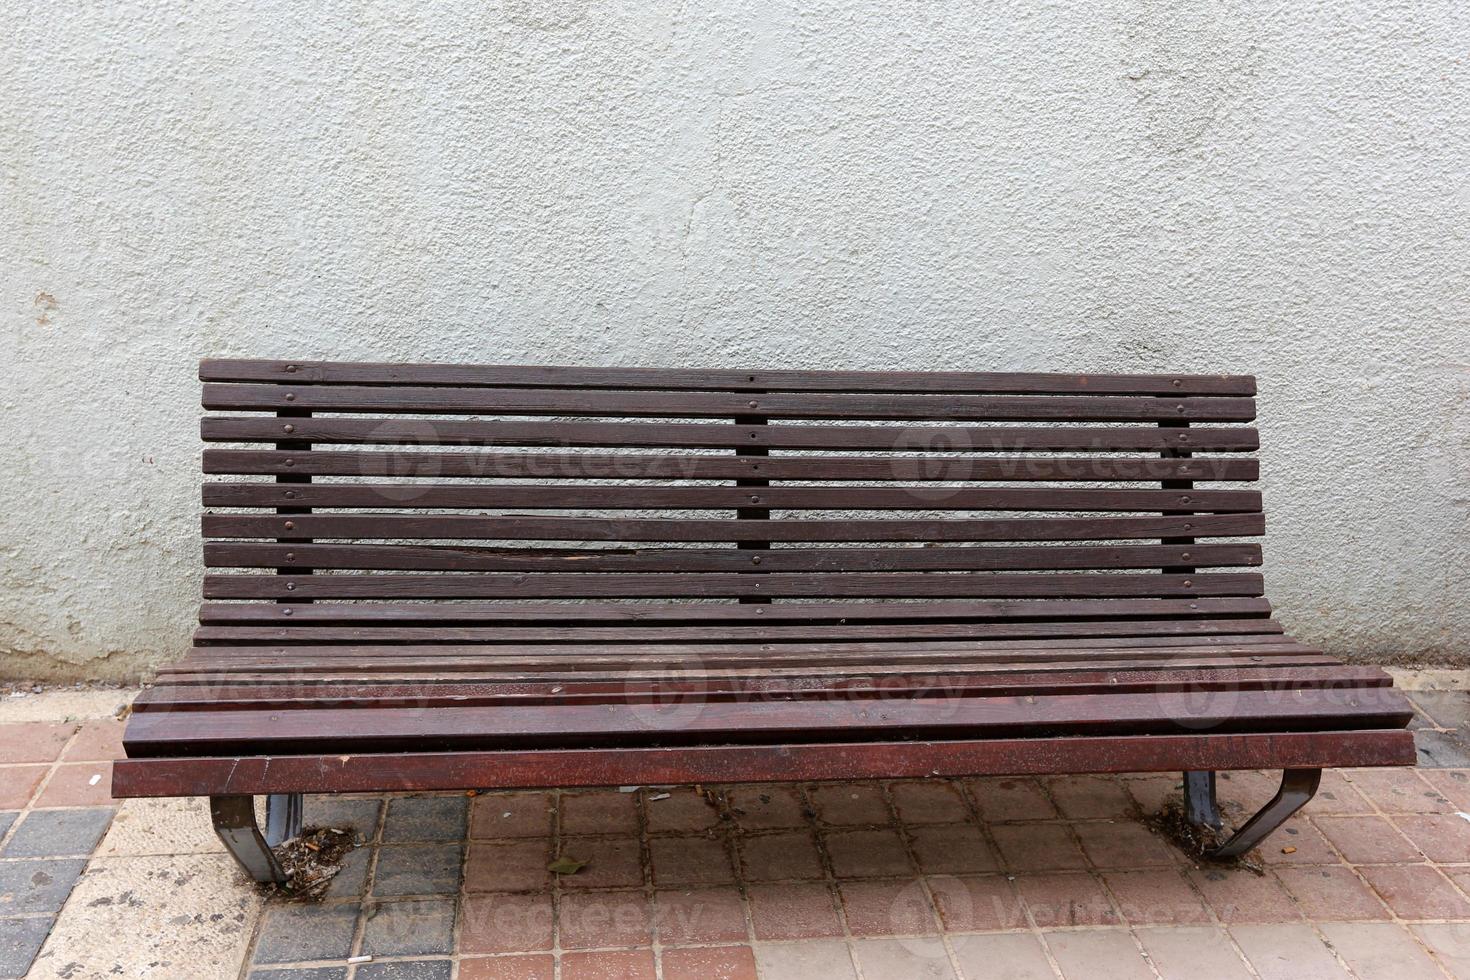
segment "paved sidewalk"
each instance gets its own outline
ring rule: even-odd
[[[45,694],[32,699],[26,721],[0,705],[0,977],[20,976],[39,946],[29,976],[75,980],[127,977],[274,980],[503,980],[510,978],[801,978],[1163,978],[1470,977],[1470,695],[1463,691],[1417,692],[1422,769],[1329,772],[1317,799],[1259,852],[1263,873],[1196,866],[1140,821],[1178,789],[1178,776],[1079,777],[509,793],[309,799],[308,822],[353,828],[361,837],[325,902],[310,906],[263,898],[242,879],[211,833],[202,800],[129,801],[117,807],[104,791],[119,726],[69,704],[66,716],[46,720]],[[1266,773],[1233,773],[1220,781],[1228,817],[1238,820],[1275,790]],[[588,862],[577,874],[554,876],[546,867],[558,855]]]

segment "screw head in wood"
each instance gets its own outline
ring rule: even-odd
[[[294,522],[290,521],[286,521],[284,525],[286,530],[294,530],[295,526]]]
[[[752,564],[758,565],[762,563],[761,557],[752,557]]]
[[[286,491],[284,496],[289,499],[294,499],[296,495],[294,491]]]
[[[1181,560],[1188,560],[1191,558],[1191,554],[1189,552],[1185,552],[1181,554]]]
[[[283,615],[288,615],[286,616],[292,615],[293,610],[289,607],[287,607],[282,610]]]
[[[293,364],[289,364],[285,366],[285,371],[289,373],[295,373],[298,369],[297,365]]]
[[[288,459],[283,462],[286,467],[290,467],[294,466],[294,459]]]
[[[294,401],[296,397],[294,393],[285,393],[285,400],[290,401]],[[1182,412],[1182,406],[1181,409]]]
[[[292,433],[296,430],[294,424],[285,424],[282,429],[287,433]]]
[[[295,583],[287,582],[285,588],[289,591],[294,591],[296,587]]]
[[[284,556],[286,561],[294,561],[295,557],[294,553],[288,553]]]
[[[753,495],[749,498],[752,503],[760,503],[760,497],[756,495]]]
[[[752,400],[747,403],[750,408],[758,408],[758,401]]]
[[[1182,496],[1180,499],[1182,504],[1188,504],[1191,502],[1191,498],[1188,496]]]

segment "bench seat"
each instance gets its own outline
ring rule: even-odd
[[[205,598],[193,647],[137,699],[114,776],[114,796],[211,796],[219,833],[256,878],[279,875],[262,842],[292,831],[301,793],[1182,770],[1192,818],[1216,825],[1213,772],[1231,769],[1284,769],[1283,794],[1223,850],[1248,848],[1309,797],[1323,766],[1412,765],[1411,708],[1380,668],[1347,665],[1287,635],[1262,593],[1260,493],[1240,486],[1256,479],[1253,379],[1235,377],[744,372],[204,361],[205,408],[244,414],[206,417],[205,489]],[[272,796],[273,824],[262,837],[247,802]]]

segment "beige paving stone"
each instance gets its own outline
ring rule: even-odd
[[[1231,932],[1262,980],[1346,980],[1349,976],[1311,926],[1304,924],[1241,925],[1232,927]]]
[[[1321,924],[1318,928],[1360,980],[1400,980],[1407,977],[1434,977],[1438,972],[1432,960],[1411,934],[1402,926],[1392,923],[1355,923],[1334,922]]]
[[[202,798],[167,798],[163,799],[129,799],[122,804],[107,835],[96,853],[101,857],[185,854],[223,853],[224,848],[212,828],[207,801]]]
[[[1416,924],[1410,927],[1450,975],[1460,980],[1470,980],[1470,925],[1462,922]]]
[[[132,857],[94,860],[75,887],[29,975],[32,980],[113,980],[117,977],[146,977],[150,980],[232,980],[237,977],[263,900],[225,854]]]
[[[1249,970],[1221,928],[1210,926],[1191,927],[1158,927],[1137,929],[1136,933],[1159,975],[1166,980],[1249,980]]]
[[[851,945],[865,980],[955,980],[955,974],[941,940],[934,938],[911,938],[899,940],[869,939],[856,941]]]
[[[1129,932],[1122,930],[1073,931],[1046,932],[1046,940],[1064,976],[1069,980],[1153,980],[1154,974]]]
[[[1038,939],[1032,933],[996,933],[980,935],[951,935],[950,940],[965,980],[993,980],[999,976],[1008,980],[1055,980],[1055,975]]]
[[[0,723],[99,719],[112,717],[138,695],[140,688],[123,689],[46,691],[19,698],[0,698]]]

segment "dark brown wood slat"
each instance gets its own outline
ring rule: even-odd
[[[1222,692],[1232,690],[1289,690],[1339,685],[1355,687],[1389,687],[1393,680],[1379,669],[1368,667],[1286,667],[1258,665],[1228,669],[1217,667],[1124,671],[1019,672],[1006,674],[916,673],[886,677],[880,686],[871,677],[849,678],[813,675],[772,684],[763,679],[716,675],[699,681],[513,682],[382,684],[299,683],[286,686],[239,684],[223,678],[219,687],[199,688],[166,684],[145,690],[132,702],[133,711],[193,710],[201,706],[221,710],[319,707],[335,707],[344,702],[371,707],[487,706],[496,704],[641,703],[678,697],[720,700],[841,698],[858,700],[895,697],[988,695],[1012,697],[1054,693]]]
[[[751,446],[773,449],[919,451],[941,454],[968,454],[977,452],[1154,451],[1182,446],[1196,452],[1245,452],[1259,449],[1259,435],[1255,428],[1211,427],[1167,431],[1152,427],[1095,427],[845,426],[782,424],[761,426],[702,423],[495,421],[387,418],[381,419],[317,418],[290,420],[249,416],[245,417],[206,417],[201,420],[201,438],[215,442],[273,442],[294,437],[315,444],[531,446],[536,447],[619,447],[728,448]]]
[[[589,681],[615,682],[605,670],[576,670],[573,665],[501,665],[459,668],[440,663],[436,670],[376,663],[369,665],[323,664],[291,670],[276,668],[217,670],[206,665],[173,667],[159,674],[158,683],[207,690],[226,684],[246,683],[283,687],[321,682],[418,684],[428,679],[445,683],[548,683],[556,686]],[[879,685],[894,675],[942,674],[995,675],[1022,673],[1069,674],[1085,667],[1117,674],[1139,670],[1223,669],[1240,664],[1242,657],[1209,650],[1186,654],[1165,651],[1161,655],[1084,658],[1056,661],[1035,658],[1015,660],[1001,659],[976,663],[939,656],[896,663],[862,664],[845,672],[873,678]],[[777,685],[818,674],[837,675],[829,665],[788,663],[753,667],[737,664],[710,668],[694,675],[766,680]],[[1273,653],[1261,663],[1282,668],[1329,668],[1342,666],[1336,659],[1320,654]],[[616,683],[666,683],[670,675],[666,664],[643,664],[618,670]]]
[[[780,625],[760,623],[745,625],[686,626],[663,623],[635,627],[577,626],[467,627],[442,624],[427,626],[202,626],[194,632],[195,645],[259,643],[263,644],[466,643],[591,643],[646,642],[650,643],[715,642],[814,641],[842,639],[879,640],[1008,637],[1046,638],[1169,635],[1180,636],[1224,634],[1274,634],[1284,632],[1280,624],[1270,619],[1237,619],[1229,620],[1147,620],[1036,622],[937,623],[920,621],[900,624],[848,623],[837,625]]]
[[[554,619],[558,625],[579,623],[644,624],[655,627],[677,623],[714,622],[737,624],[840,622],[903,622],[940,619],[955,621],[1037,619],[1055,620],[1126,617],[1269,616],[1273,608],[1266,598],[1243,598],[1058,600],[922,601],[895,603],[835,602],[786,602],[756,609],[722,602],[700,603],[683,602],[525,603],[485,602],[425,603],[404,602],[324,603],[287,608],[275,603],[202,603],[198,618],[202,624],[264,623],[329,624],[404,624],[542,623]]]
[[[568,657],[582,663],[655,659],[672,663],[684,659],[696,665],[715,657],[748,657],[755,661],[785,657],[822,658],[839,654],[866,655],[873,663],[932,652],[985,655],[1029,650],[1062,655],[1086,651],[1164,647],[1190,652],[1204,648],[1301,647],[1298,642],[1278,632],[1116,633],[1092,636],[1055,637],[1039,630],[979,637],[916,637],[900,642],[878,638],[826,640],[808,638],[759,640],[735,636],[723,641],[679,639],[621,639],[605,641],[590,649],[579,641],[531,640],[487,646],[470,639],[443,638],[406,645],[392,640],[376,642],[367,639],[353,644],[313,643],[309,636],[296,643],[263,644],[218,642],[196,645],[189,653],[190,663],[238,662],[253,658],[304,662],[339,658],[436,659],[468,658],[487,663],[518,658],[540,659],[551,662]]]
[[[499,549],[444,546],[320,544],[205,543],[204,558],[206,567],[394,570],[579,572],[695,572],[734,571],[758,567],[767,572],[933,570],[1072,570],[1157,568],[1185,564],[1195,567],[1249,567],[1261,564],[1261,550],[1258,544],[1212,544],[1181,546],[946,547],[826,548],[778,549],[754,554],[733,549],[653,549],[640,551]]]
[[[911,699],[870,704],[832,701],[701,704],[698,712],[678,712],[676,731],[660,730],[643,710],[611,705],[500,706],[491,708],[440,707],[429,713],[411,709],[344,708],[339,710],[301,709],[284,712],[202,711],[183,713],[141,713],[130,720],[125,741],[128,756],[221,754],[247,748],[250,752],[310,751],[326,744],[336,751],[408,748],[572,747],[591,744],[706,744],[710,742],[768,743],[799,739],[834,740],[899,732],[916,739],[954,733],[1012,736],[1022,733],[1163,733],[1204,730],[1230,732],[1313,730],[1322,726],[1375,728],[1407,725],[1413,713],[1402,693],[1390,689],[1364,688],[1341,690],[1299,690],[1279,697],[1271,692],[1239,691],[1186,716],[1183,697],[1174,707],[1175,715],[1154,694],[1050,695],[1022,698]]]
[[[740,457],[684,454],[678,455],[330,451],[326,452],[288,452],[261,450],[205,450],[203,471],[208,474],[262,474],[327,476],[603,479],[661,479],[698,480],[753,478],[773,480],[957,481],[1065,481],[1258,480],[1260,464],[1254,458],[1210,457],[1180,459],[1103,456],[1057,458],[1041,456],[997,458],[972,455],[868,457]]]
[[[1058,541],[1155,539],[1167,536],[1219,537],[1252,536],[1264,533],[1264,514],[1252,513],[1174,517],[1142,516],[1096,518],[922,519],[765,520],[612,518],[393,514],[315,514],[288,518],[247,514],[203,514],[201,522],[204,537],[275,538],[292,535],[317,539],[418,539],[694,542],[731,542],[748,541],[803,542]]]
[[[322,598],[594,598],[738,597],[753,594],[792,598],[831,597],[1105,597],[1261,595],[1263,587],[1261,575],[1246,573],[1214,573],[1197,575],[942,573],[779,573],[757,576],[735,573],[599,575],[595,573],[357,574],[323,574],[296,581],[286,577],[255,575],[205,575],[205,598],[317,599]]]
[[[1255,417],[1254,398],[1198,396],[1170,397],[1047,395],[957,395],[868,393],[764,394],[575,389],[330,386],[267,384],[205,383],[202,406],[214,410],[299,410],[337,412],[396,412],[422,414],[445,414],[700,418],[722,418],[758,414],[766,418],[841,419],[1107,422],[1112,421],[1252,421]]]
[[[112,794],[115,798],[308,792],[376,792],[814,780],[1056,774],[1413,765],[1416,760],[1412,732],[1386,729],[1304,733],[1212,734],[887,742],[847,744],[649,748],[613,752],[589,750],[294,756],[259,757],[124,759],[114,764]]]
[[[1254,658],[1264,662],[1288,657],[1323,666],[1337,662],[1312,648],[1282,637],[1242,636],[1160,642],[1163,638],[1119,638],[1119,642],[1095,644],[1017,641],[980,646],[938,642],[923,644],[912,642],[869,650],[864,644],[789,644],[750,649],[736,645],[679,651],[650,646],[592,653],[553,647],[437,647],[425,646],[331,647],[206,647],[193,649],[185,661],[160,671],[171,676],[269,671],[296,673],[323,670],[425,671],[429,672],[554,670],[589,676],[621,675],[641,668],[693,672],[713,670],[801,668],[849,674],[869,672],[875,665],[948,664],[952,669],[974,670],[984,665],[1023,664],[1033,668],[1083,664],[1098,667],[1120,662],[1171,663],[1205,656]]]
[[[1177,395],[1184,394],[1255,395],[1256,380],[1249,376],[1182,374],[1121,375],[1044,373],[756,370],[502,365],[418,364],[263,360],[259,359],[205,359],[200,362],[199,376],[202,381],[215,381],[412,386],[599,388],[623,389],[773,391],[1012,393]]]
[[[634,510],[660,509],[718,510],[757,506],[777,510],[972,510],[1104,512],[1108,511],[1255,512],[1261,509],[1261,493],[1247,490],[1131,490],[1105,489],[927,487],[789,487],[755,488],[706,486],[546,485],[493,486],[489,485],[335,484],[294,485],[216,482],[203,484],[203,505],[209,507],[492,508]]]

